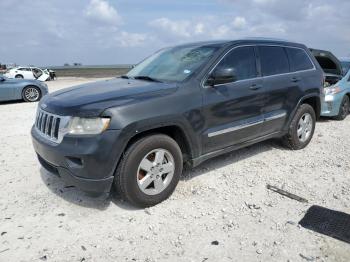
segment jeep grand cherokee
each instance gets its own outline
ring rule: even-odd
[[[42,166],[58,176],[67,183],[85,191],[98,193],[109,192],[113,187],[126,200],[136,205],[145,207],[157,204],[169,197],[177,185],[185,163],[195,166],[212,157],[271,138],[281,138],[285,145],[294,150],[302,149],[309,144],[314,132],[316,120],[319,115],[324,77],[319,64],[304,45],[290,42],[264,39],[247,39],[243,40],[206,42],[181,45],[163,49],[141,62],[126,75],[110,80],[96,82],[62,90],[44,97],[39,105],[35,123],[31,131],[34,147]]]

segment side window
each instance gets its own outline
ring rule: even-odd
[[[239,47],[234,49],[222,59],[215,69],[215,70],[226,69],[232,69],[235,77],[235,81],[249,79],[257,77],[256,60],[255,56],[254,47]]]
[[[263,76],[267,76],[279,74],[288,73],[290,72],[289,65],[289,63],[287,55],[283,47],[269,46],[260,46],[259,49],[260,58],[262,71]]]
[[[296,48],[286,48],[290,64],[291,70],[292,72],[299,71],[308,70],[313,68],[314,67],[310,59],[304,50]]]

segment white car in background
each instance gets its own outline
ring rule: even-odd
[[[27,79],[34,79],[41,81],[45,81],[50,80],[50,74],[47,70],[43,70],[39,68],[35,67],[17,67],[10,69],[3,75],[8,78]]]

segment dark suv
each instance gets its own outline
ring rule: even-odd
[[[313,136],[316,120],[319,115],[324,79],[322,70],[315,59],[304,45],[283,41],[255,39],[246,40],[206,42],[183,45],[164,49],[147,58],[125,75],[115,79],[88,84],[62,90],[44,97],[39,104],[36,120],[31,132],[35,150],[42,166],[58,176],[67,183],[89,192],[110,192],[112,185],[123,198],[138,206],[152,206],[168,198],[177,185],[185,163],[195,166],[212,157],[271,138],[281,138],[285,145],[294,150],[306,147]]]

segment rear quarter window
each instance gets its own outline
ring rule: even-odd
[[[314,66],[311,61],[309,57],[304,50],[296,48],[286,48],[290,64],[291,71],[293,72],[298,71],[302,71],[306,70],[313,69]]]
[[[261,68],[263,76],[268,76],[286,73],[290,73],[288,58],[286,52],[283,47],[271,46],[259,46],[259,51],[261,66]]]

